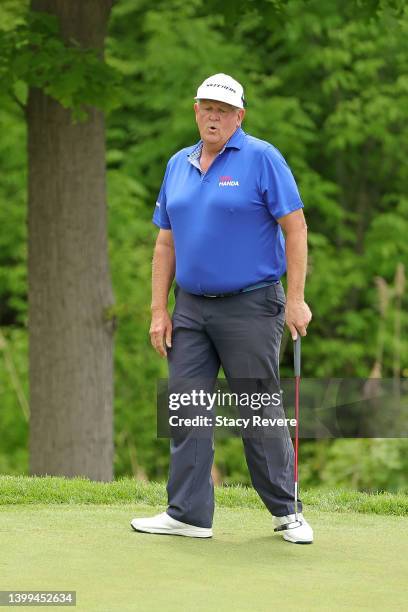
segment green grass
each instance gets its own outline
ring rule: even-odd
[[[284,542],[281,536],[273,532],[271,517],[253,490],[245,487],[216,487],[216,507],[213,539],[205,540],[135,533],[130,527],[130,520],[136,516],[150,516],[166,508],[165,485],[160,483],[141,483],[129,478],[110,483],[96,483],[83,478],[31,477],[1,476],[0,483],[0,590],[75,590],[77,594],[76,610],[87,612],[177,612],[181,610],[201,612],[269,612],[273,609],[291,611],[398,611],[406,608],[406,578],[408,574],[407,495],[383,493],[372,495],[347,491],[306,491],[302,494],[306,515],[314,529],[315,541],[312,546],[299,546]]]
[[[87,612],[174,612],[182,610],[198,612],[268,612],[281,609],[286,612],[345,611],[398,611],[406,608],[406,578],[408,570],[407,518],[369,514],[322,512],[309,508],[306,514],[315,531],[315,543],[310,546],[299,546],[284,542],[279,534],[274,534],[269,513],[265,510],[246,507],[235,508],[217,507],[214,522],[214,537],[210,540],[143,534],[132,531],[128,522],[135,516],[147,516],[163,510],[163,506],[135,505],[18,504],[0,506],[0,589],[75,590],[77,594],[77,610]]]
[[[165,506],[166,502],[165,484],[138,482],[131,478],[126,478],[108,483],[95,482],[82,478],[7,476],[0,476],[0,505],[36,504],[40,503],[49,504],[141,504],[155,506]],[[305,507],[325,512],[348,512],[403,516],[408,516],[408,495],[403,493],[394,494],[383,492],[372,494],[342,490],[311,490],[301,492],[301,497]],[[239,486],[216,487],[216,505],[224,508],[253,508],[264,509],[261,500],[253,489]]]

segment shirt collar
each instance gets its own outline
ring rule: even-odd
[[[245,132],[239,126],[227,142],[219,153],[219,155],[223,153],[227,148],[241,149],[245,136]],[[193,150],[188,156],[189,162],[194,162],[200,158],[203,145],[203,141],[201,139],[196,145]]]
[[[232,148],[241,149],[246,134],[245,133],[241,127],[238,127],[234,133],[232,135],[225,145],[223,149],[224,150],[227,148]]]

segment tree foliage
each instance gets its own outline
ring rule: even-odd
[[[407,128],[408,88],[408,7],[401,0],[335,0],[324,3],[314,0],[263,0],[259,2],[200,0],[149,3],[145,0],[122,0],[113,7],[105,63],[93,53],[61,42],[55,21],[22,14],[10,0],[0,10],[7,8],[7,26],[0,34],[1,119],[9,126],[0,145],[0,156],[4,179],[0,185],[0,261],[1,325],[16,353],[16,363],[22,365],[25,345],[15,333],[24,333],[26,305],[24,198],[25,165],[23,117],[13,98],[24,104],[27,85],[40,87],[79,116],[89,104],[109,112],[107,119],[110,255],[117,305],[116,372],[115,388],[116,474],[131,472],[158,478],[166,477],[168,442],[155,439],[155,386],[157,377],[166,375],[165,365],[149,347],[150,262],[155,232],[150,220],[168,157],[180,148],[199,140],[191,108],[196,88],[205,77],[216,72],[228,72],[244,84],[249,105],[244,130],[278,146],[292,168],[304,202],[309,232],[309,269],[306,297],[314,316],[303,344],[303,375],[325,377],[408,376],[407,297],[404,275],[408,268]],[[403,484],[405,441],[337,441],[333,443],[302,443],[306,484],[350,484],[362,488],[400,488]],[[215,458],[226,482],[248,481],[239,440],[220,441]],[[8,419],[20,410],[6,369],[0,377],[0,400]],[[291,345],[288,332],[283,339],[282,374],[287,377],[292,371]],[[2,442],[2,452],[10,452],[10,443]]]
[[[95,106],[107,111],[119,105],[120,78],[119,73],[103,61],[96,50],[82,48],[75,39],[71,38],[68,45],[62,40],[59,25],[55,16],[46,13],[28,12],[25,21],[16,25],[14,29],[0,31],[0,86],[3,91],[12,93],[19,102],[25,105],[28,87],[40,88],[66,108],[72,109],[74,119],[83,119],[87,118],[86,106]]]

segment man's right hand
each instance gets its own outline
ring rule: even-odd
[[[167,351],[166,349],[171,347],[172,325],[171,319],[166,308],[161,309],[154,309],[152,312],[152,317],[150,329],[150,336],[152,345],[159,355],[164,358],[167,357]]]

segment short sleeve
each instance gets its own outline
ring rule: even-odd
[[[260,183],[263,200],[272,216],[277,219],[294,211],[304,206],[302,201],[293,175],[286,161],[280,152],[272,146],[267,146],[263,153],[261,168],[261,181]]]
[[[169,171],[169,165],[168,163],[166,170],[156,203],[154,212],[152,220],[155,225],[162,229],[171,229],[171,225],[170,220],[167,213],[167,206],[166,187],[167,179]]]

